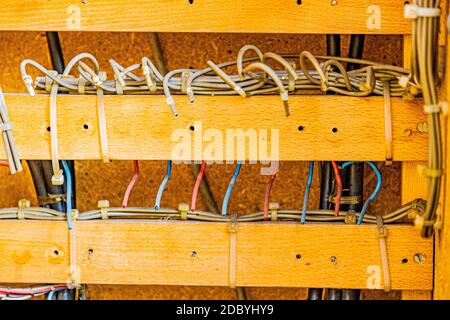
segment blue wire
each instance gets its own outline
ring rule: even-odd
[[[365,162],[368,163],[371,167],[375,173],[377,177],[377,184],[374,191],[370,196],[365,202],[361,211],[357,224],[361,224],[363,221],[364,216],[368,208],[370,203],[375,199],[379,192],[381,188],[382,182],[382,177],[380,172],[377,167],[373,162],[369,161]],[[348,166],[352,165],[355,162],[351,161],[350,162],[346,162],[341,165],[342,169],[344,169]]]
[[[63,160],[62,163],[67,182],[66,185],[66,204],[67,222],[69,230],[73,229],[72,228],[72,179],[70,169],[66,161]]]
[[[168,160],[167,165],[165,176],[159,187],[156,198],[154,208],[157,210],[161,209],[160,208],[160,204],[163,193],[166,186],[169,180],[171,175],[172,161],[170,160]]]
[[[303,207],[302,209],[301,224],[305,224],[306,222],[306,216],[308,203],[309,197],[310,189],[312,182],[314,166],[314,161],[310,161],[308,177],[306,187],[304,198]]]
[[[53,300],[53,296],[56,295],[54,294],[60,291],[66,290],[66,288],[61,288],[53,290],[48,293],[46,301],[47,300]]]
[[[239,174],[242,162],[240,161],[239,160],[236,166],[235,171],[227,189],[223,202],[222,207],[222,216],[226,216],[227,214],[227,209],[231,194],[232,191],[235,183]]]

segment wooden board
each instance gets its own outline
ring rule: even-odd
[[[278,33],[322,33],[407,34],[411,33],[410,22],[403,17],[403,0],[339,0],[334,3],[329,0],[280,1],[276,0],[250,0],[234,2],[223,0],[166,0],[140,1],[136,0],[121,2],[110,0],[82,1],[78,0],[60,0],[12,1],[0,0],[0,30],[31,30],[54,31],[78,30],[83,31],[135,31],[176,32],[217,32]]]
[[[183,159],[214,159],[214,155],[205,153],[212,144],[208,139],[208,134],[214,134],[215,143],[224,146],[222,155],[216,153],[216,159],[240,159],[237,149],[233,154],[227,153],[225,147],[233,144],[233,139],[227,138],[227,130],[231,129],[233,134],[249,132],[254,134],[257,153],[249,153],[249,139],[246,139],[246,159],[265,160],[275,149],[270,146],[279,133],[279,160],[364,160],[383,161],[385,157],[385,129],[383,97],[356,98],[339,96],[290,96],[291,116],[286,117],[279,96],[261,96],[248,98],[234,97],[197,97],[194,104],[189,104],[186,96],[176,96],[175,100],[180,116],[175,119],[163,96],[105,96],[106,117],[109,152],[112,159],[165,160],[175,157],[171,154],[180,140],[179,133],[183,134],[185,140],[191,144],[190,155],[185,155]],[[62,159],[101,159],[96,102],[96,96],[66,96],[58,96],[58,138],[65,143],[59,143],[59,154]],[[14,94],[5,96],[11,120],[15,126],[14,134],[20,155],[24,159],[50,159],[49,97],[45,95],[32,97]],[[393,158],[396,161],[427,160],[427,135],[417,132],[417,124],[426,119],[419,101],[409,103],[395,97],[392,101]],[[196,153],[194,140],[203,137],[203,142]],[[410,135],[405,135],[405,130],[410,130]],[[268,147],[268,152],[264,153],[264,146]],[[265,141],[263,133],[268,134]]]
[[[228,286],[229,256],[230,251],[228,227],[227,223],[212,223],[169,221],[91,221],[77,223],[76,245],[77,249],[77,260],[82,283],[127,284],[200,285]],[[239,223],[237,236],[236,281],[237,286],[261,286],[363,288],[377,284],[372,289],[381,289],[382,280],[376,280],[381,262],[375,225],[352,226],[339,224],[257,223]],[[0,221],[0,282],[12,283],[65,282],[68,277],[69,251],[67,226],[65,222],[23,221]],[[414,289],[431,290],[433,261],[432,240],[423,240],[411,226],[388,226],[388,249],[392,283],[392,289]],[[426,257],[423,263],[414,262],[415,253],[421,253]],[[336,263],[330,261],[334,255]]]

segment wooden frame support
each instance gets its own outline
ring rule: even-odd
[[[286,118],[282,104],[278,96],[261,96],[248,98],[234,97],[197,97],[195,104],[189,104],[185,96],[176,96],[175,100],[180,116],[175,119],[163,96],[105,96],[106,120],[109,155],[112,159],[162,160],[173,159],[239,160],[238,135],[245,140],[245,159],[262,160],[277,156],[273,154],[279,149],[279,160],[360,160],[385,161],[385,129],[383,97],[352,98],[354,97],[316,95],[312,96],[290,96],[291,115]],[[58,99],[58,139],[65,142],[58,145],[60,159],[101,159],[96,100],[95,96],[60,95]],[[13,94],[5,97],[11,120],[15,127],[13,132],[20,155],[24,159],[50,159],[49,104],[49,95],[30,96]],[[419,101],[405,102],[399,98],[392,98],[393,161],[427,160],[427,134],[418,132],[418,124],[427,120]],[[189,155],[174,156],[176,146],[183,140],[190,143]],[[206,151],[212,140],[224,153],[210,153]],[[201,141],[198,154],[196,139]],[[225,152],[230,145],[234,153]],[[0,146],[0,156],[4,154],[3,146]],[[250,146],[252,142],[256,147],[252,152]],[[262,152],[265,145],[268,152]]]
[[[157,221],[118,220],[114,221],[78,221],[76,227],[76,256],[81,283],[114,284],[206,285],[229,286],[230,263],[236,263],[236,286],[259,286],[356,288],[381,289],[383,279],[377,230],[375,225],[306,224],[281,222],[273,223],[239,223],[236,238],[236,261],[230,261],[230,236],[228,223],[211,223],[188,221]],[[0,222],[0,283],[57,283],[68,281],[69,241],[67,224],[63,222],[9,220]],[[389,225],[388,249],[392,290],[432,290],[433,259],[432,240],[422,239],[414,228],[408,225]],[[424,261],[416,262],[414,256],[419,253],[425,257]]]
[[[326,0],[304,1],[300,3],[294,1],[260,0],[248,0],[235,3],[225,0],[186,0],[144,1],[132,0],[120,3],[113,0],[79,1],[56,0],[14,1],[0,0],[0,30],[55,31],[110,31],[173,32],[235,32],[258,33],[301,33],[326,34],[333,33],[342,34],[346,33],[367,34],[409,34],[411,30],[410,22],[403,17],[404,0],[351,0],[332,2]],[[347,21],[351,21],[351,27]]]

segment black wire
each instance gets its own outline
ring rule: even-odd
[[[349,58],[362,59],[364,48],[365,39],[365,35],[351,35],[349,51],[348,56]],[[360,68],[359,64],[352,63],[348,63],[347,66],[347,71],[351,71]]]
[[[319,209],[329,209],[330,207],[329,198],[331,194],[333,187],[333,178],[332,180],[333,173],[332,166],[330,161],[326,161],[322,163],[321,170],[321,181],[320,198]],[[326,40],[327,56],[341,56],[341,39],[339,34],[326,34]],[[310,288],[308,291],[308,300],[322,300],[323,288]]]

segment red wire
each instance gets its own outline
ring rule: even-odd
[[[7,167],[9,167],[9,163],[5,161],[0,161],[0,166]]]
[[[195,183],[192,195],[191,205],[191,209],[193,212],[196,208],[196,202],[199,188],[205,171],[206,165],[206,161],[203,160],[201,165],[200,170]]]
[[[340,203],[342,195],[343,187],[341,177],[339,171],[339,169],[335,161],[331,161],[334,170],[337,186],[338,187],[335,202],[335,216],[337,216],[339,215]]]
[[[134,186],[139,176],[139,165],[138,160],[134,160],[134,174],[127,188],[123,199],[122,206],[123,208],[127,207],[128,203],[129,197]]]
[[[0,290],[0,294],[14,294],[21,295],[36,294],[48,292],[56,289],[60,289],[67,288],[67,286],[65,285],[58,285],[56,286],[51,286],[43,288],[39,290],[35,290],[32,288],[25,290],[22,288],[16,288],[6,289],[6,291],[2,290]]]
[[[269,179],[268,183],[266,187],[266,190],[264,204],[264,220],[268,221],[268,213],[270,197],[270,193],[279,168],[279,163],[277,162],[273,172]]]
[[[264,203],[264,220],[268,220],[268,209],[270,198],[270,194],[273,183],[276,177],[276,173],[273,173],[270,177],[266,189],[266,191]]]

